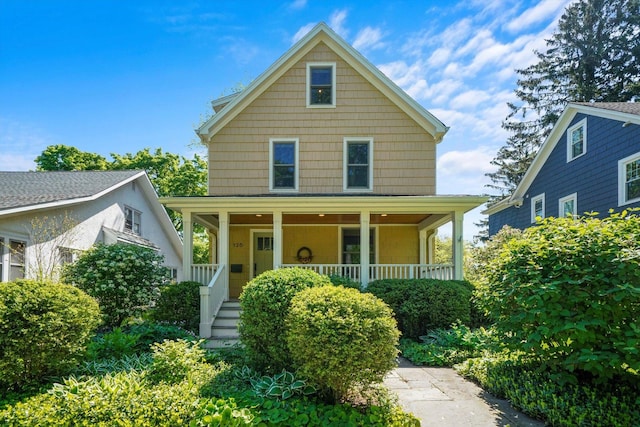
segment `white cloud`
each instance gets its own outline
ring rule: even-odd
[[[330,17],[329,22],[329,26],[338,34],[342,37],[346,39],[348,35],[348,31],[345,27],[345,23],[347,16],[347,9],[335,10]]]
[[[42,132],[34,126],[18,122],[8,119],[0,117],[0,170],[7,171],[18,171],[35,170],[35,165],[34,160],[48,145],[55,144],[50,139],[42,135]]]
[[[382,36],[382,32],[379,28],[375,28],[367,26],[358,33],[354,42],[353,43],[353,48],[360,50],[377,49],[383,47],[384,43],[381,42]]]
[[[0,171],[24,171],[35,170],[36,166],[34,159],[31,155],[15,154],[8,154],[4,153],[0,155]]]
[[[452,108],[461,110],[470,109],[474,109],[480,104],[492,98],[491,94],[484,90],[469,90],[458,95],[451,99],[449,104]]]
[[[519,32],[533,25],[544,21],[556,16],[559,12],[564,10],[565,8],[572,1],[546,0],[542,0],[533,7],[526,10],[516,18],[509,21],[509,22],[506,26],[507,30],[514,32]]]
[[[289,6],[290,9],[295,10],[300,10],[306,7],[307,1],[308,0],[294,0]]]
[[[495,156],[495,150],[482,146],[475,149],[466,151],[460,151],[456,150],[447,152],[438,157],[437,166],[438,173],[444,176],[448,176],[455,175],[461,177],[469,177],[477,181],[478,176],[495,170],[495,167],[489,163]]]
[[[301,39],[315,27],[316,23],[308,23],[299,29],[293,37],[291,42],[295,43]]]

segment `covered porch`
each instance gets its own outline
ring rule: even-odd
[[[211,326],[222,303],[241,294],[243,286],[254,277],[266,270],[293,267],[309,268],[321,274],[347,277],[366,286],[370,281],[389,278],[417,278],[462,279],[463,253],[462,229],[464,213],[480,205],[486,199],[476,196],[304,196],[173,197],[161,199],[162,204],[183,214],[183,255],[185,280],[202,282],[200,335],[205,338],[211,336]],[[449,222],[452,224],[452,261],[446,264],[433,264],[434,240],[437,228]],[[204,226],[210,235],[212,260],[210,264],[192,264],[193,227],[196,223]]]

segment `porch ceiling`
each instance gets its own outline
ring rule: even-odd
[[[360,224],[360,217],[356,214],[283,214],[282,219],[284,225],[294,225],[313,224],[317,225],[330,224]],[[386,214],[372,214],[370,217],[370,224],[417,224],[434,215],[424,214]],[[272,224],[272,214],[262,214],[258,216],[254,214],[230,214],[230,224]]]

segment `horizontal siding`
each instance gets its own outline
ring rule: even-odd
[[[360,75],[323,44],[319,44],[240,113],[223,129],[213,137],[209,147],[210,170],[209,192],[216,195],[257,194],[268,194],[269,138],[299,138],[299,193],[337,193],[343,191],[343,137],[372,137],[374,141],[374,194],[435,194],[435,144],[432,137]],[[306,108],[306,62],[336,62],[337,108]]]

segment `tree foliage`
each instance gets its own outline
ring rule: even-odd
[[[108,162],[104,157],[98,154],[81,151],[75,147],[59,144],[49,146],[35,159],[37,171],[63,171],[86,170],[108,170]]]
[[[589,216],[577,219],[569,217],[543,219],[535,226],[524,231],[519,238],[516,234],[506,241],[486,267],[484,277],[480,282],[477,293],[480,304],[504,334],[505,340],[515,348],[535,357],[544,366],[566,372],[587,373],[595,378],[606,379],[618,374],[640,371],[640,217],[624,211],[602,219]]]
[[[510,135],[505,146],[500,149],[492,162],[499,170],[486,175],[493,181],[488,187],[500,193],[489,201],[494,202],[507,195],[511,194],[522,178],[542,143],[547,136],[568,102],[614,102],[634,100],[640,96],[640,0],[580,0],[567,7],[558,24],[558,30],[546,41],[547,49],[543,52],[535,52],[538,62],[523,69],[515,70],[519,76],[515,93],[520,102],[508,104],[510,111],[502,126]]]

